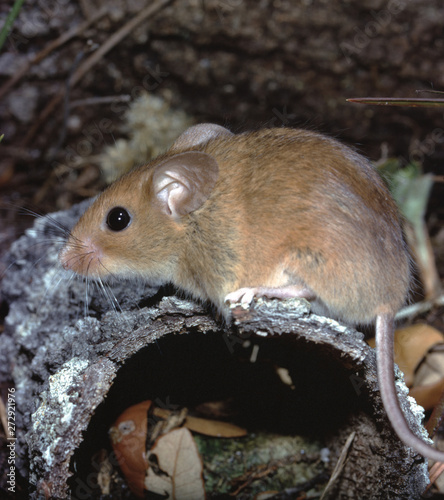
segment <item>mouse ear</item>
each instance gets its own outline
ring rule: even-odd
[[[194,147],[207,142],[211,139],[222,136],[230,137],[235,135],[227,129],[219,125],[209,123],[205,123],[190,127],[178,137],[169,150],[181,150]]]
[[[154,192],[157,198],[161,203],[164,212],[176,218],[183,216],[196,210],[208,199],[218,179],[219,169],[217,162],[211,155],[200,152],[187,152],[178,154],[159,164],[155,169],[153,176],[153,182]]]

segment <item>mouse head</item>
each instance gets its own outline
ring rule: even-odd
[[[84,214],[73,229],[67,242],[60,253],[59,258],[64,268],[85,276],[100,278],[109,276],[126,277],[142,276],[153,284],[161,284],[171,281],[176,268],[177,258],[181,251],[184,243],[183,236],[189,214],[201,208],[211,194],[218,179],[219,169],[216,160],[208,154],[197,151],[187,151],[161,158],[151,164],[134,169],[113,184],[101,194]]]

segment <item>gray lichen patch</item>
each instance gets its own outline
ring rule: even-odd
[[[42,450],[42,455],[48,467],[54,466],[54,461],[57,454],[56,452],[63,434],[62,429],[70,427],[75,407],[72,396],[78,397],[78,393],[73,392],[73,388],[81,386],[81,380],[83,373],[88,365],[88,361],[74,358],[65,363],[56,374],[49,376],[49,387],[47,391],[43,391],[40,395],[40,404],[36,411],[31,415],[32,425],[32,429],[29,435],[31,440],[33,435],[38,436],[46,442],[47,448]],[[55,406],[51,405],[51,401],[55,403]]]

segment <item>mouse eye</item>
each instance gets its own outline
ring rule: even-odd
[[[131,221],[131,217],[127,210],[121,207],[113,207],[109,212],[106,219],[106,223],[109,229],[113,231],[120,231],[124,229],[129,225]]]

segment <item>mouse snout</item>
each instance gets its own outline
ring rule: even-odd
[[[59,253],[59,260],[62,266],[65,270],[74,272],[81,275],[86,276],[97,277],[103,274],[101,271],[102,266],[101,261],[102,253],[98,247],[90,240],[79,242],[73,241],[71,237]]]

